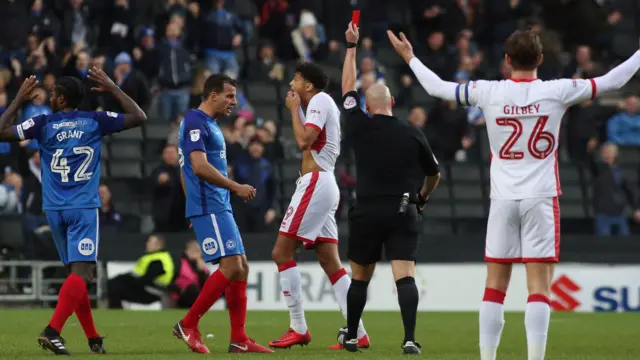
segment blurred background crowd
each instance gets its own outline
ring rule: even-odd
[[[108,138],[103,151],[100,226],[147,233],[188,231],[184,215],[184,199],[179,180],[177,133],[183,114],[200,103],[204,80],[212,73],[224,72],[239,80],[237,107],[229,118],[219,119],[226,141],[231,178],[257,187],[258,198],[248,203],[233,200],[236,219],[242,232],[273,232],[274,236],[295,184],[300,157],[283,102],[296,61],[321,62],[332,81],[327,92],[340,102],[340,72],[345,45],[344,32],[354,9],[362,10],[357,87],[362,95],[374,82],[387,84],[396,98],[396,115],[424,131],[437,156],[451,175],[460,164],[466,181],[481,169],[476,188],[478,208],[486,208],[486,180],[482,180],[488,156],[482,109],[460,107],[454,102],[440,102],[426,95],[405,63],[389,48],[385,30],[404,31],[413,41],[417,56],[443,79],[463,83],[476,79],[509,79],[510,68],[503,61],[502,43],[513,30],[528,27],[540,33],[544,48],[544,62],[538,74],[541,79],[594,77],[604,73],[637,50],[640,31],[640,3],[623,0],[338,0],[0,0],[0,114],[10,102],[24,77],[34,74],[40,81],[41,96],[23,108],[16,122],[50,111],[47,100],[58,76],[75,76],[93,86],[86,76],[90,66],[101,68],[149,114],[149,120],[139,132],[131,131]],[[629,235],[628,218],[640,220],[637,176],[640,160],[640,102],[635,78],[622,92],[571,108],[564,120],[561,143],[562,166],[579,167],[589,175],[567,188],[586,189],[579,201],[583,218],[593,218],[593,233]],[[21,214],[25,239],[47,229],[41,208],[40,161],[35,142],[0,143],[0,164],[4,170],[0,196],[0,208],[3,214]],[[352,198],[357,177],[350,165],[349,143],[345,143],[337,172],[344,205],[338,215],[342,219]],[[121,111],[117,102],[109,96],[88,92],[81,109]],[[437,193],[445,194],[449,203],[466,193],[456,193],[456,179],[444,181]],[[486,209],[468,214],[459,210],[456,215],[486,217]],[[24,257],[37,257],[32,247],[26,246]]]

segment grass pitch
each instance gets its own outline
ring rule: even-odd
[[[403,358],[400,347],[403,333],[399,312],[365,312],[364,321],[372,340],[372,348],[356,354],[326,349],[335,342],[337,330],[346,323],[338,312],[307,312],[307,319],[313,338],[309,346],[277,351],[273,354],[226,354],[229,338],[228,315],[222,311],[211,311],[201,320],[200,327],[204,340],[213,354],[205,355],[190,353],[185,344],[172,336],[172,327],[183,315],[185,311],[171,310],[156,312],[101,310],[93,314],[100,334],[107,337],[105,343],[108,358],[128,360],[138,359],[175,360],[211,357],[218,359],[231,359],[239,356],[260,359],[384,359]],[[636,313],[597,313],[593,314],[553,313],[546,359],[570,360],[635,360],[640,358],[640,315]],[[477,313],[425,313],[418,315],[417,341],[424,347],[421,357],[434,360],[475,360],[479,358],[477,347],[478,337]],[[52,310],[5,310],[0,310],[0,359],[51,359],[54,355],[38,348],[36,338],[51,317]],[[264,346],[270,340],[280,336],[287,328],[289,319],[286,312],[253,311],[248,314],[247,333]],[[500,360],[526,360],[526,344],[522,313],[508,313],[498,356]],[[89,355],[87,342],[75,316],[65,326],[63,336],[75,359],[95,359],[95,355]],[[215,335],[213,339],[205,338],[210,333]]]

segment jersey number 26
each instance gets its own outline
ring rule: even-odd
[[[532,157],[542,160],[546,158],[552,153],[555,146],[555,138],[553,134],[543,130],[548,120],[548,116],[543,116],[538,119],[528,140],[528,151]],[[523,134],[523,125],[521,121],[515,118],[497,118],[496,123],[500,126],[507,126],[512,127],[513,131],[499,152],[500,159],[509,160],[519,160],[524,158],[524,151],[512,151],[512,148]],[[541,139],[547,143],[547,148],[540,149],[536,146]]]
[[[83,155],[85,156],[77,171],[73,174],[73,179],[75,182],[86,181],[90,180],[94,172],[87,172],[94,155],[94,151],[91,147],[84,146],[80,147],[76,147],[72,149],[73,153],[79,155]],[[71,172],[71,168],[68,164],[67,158],[61,157],[64,151],[63,149],[57,149],[53,155],[51,163],[51,172],[60,174],[62,183],[69,182],[69,173]]]

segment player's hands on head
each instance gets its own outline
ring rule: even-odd
[[[289,91],[286,98],[286,105],[288,109],[293,110],[297,110],[301,105],[301,101],[299,96],[296,92],[292,91]]]
[[[359,39],[359,33],[358,26],[350,22],[347,30],[345,33],[346,41],[348,42],[357,43]]]
[[[108,92],[117,89],[117,86],[109,77],[104,71],[96,67],[92,67],[88,72],[88,78],[96,83],[96,86],[91,88],[92,91],[101,92]]]
[[[33,91],[36,87],[38,85],[38,81],[34,75],[32,75],[25,79],[20,87],[16,96],[16,98],[21,102],[34,99],[38,96],[38,92]]]
[[[256,194],[256,190],[253,186],[245,184],[242,184],[237,187],[234,191],[236,195],[245,200],[250,200],[254,199]]]
[[[414,57],[413,48],[411,44],[406,37],[403,32],[400,32],[400,39],[390,30],[388,30],[387,33],[388,36],[392,45],[398,54],[408,63]]]

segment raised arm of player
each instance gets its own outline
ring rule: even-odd
[[[140,126],[147,118],[146,114],[138,105],[138,104],[119,88],[106,74],[103,70],[94,67],[88,71],[88,78],[94,81],[97,85],[91,89],[92,91],[103,92],[110,92],[117,100],[125,111],[124,118],[124,129],[128,129]]]
[[[38,82],[35,76],[31,76],[24,80],[17,94],[0,118],[0,141],[19,141],[23,140],[11,125],[22,104],[26,101],[32,99],[32,92],[38,84]]]
[[[604,75],[593,79],[595,81],[597,92],[602,93],[619,89],[627,83],[636,73],[640,68],[640,50],[638,50],[628,59],[614,68]]]
[[[316,140],[320,133],[321,129],[317,126],[303,126],[300,107],[301,107],[301,101],[299,95],[295,92],[289,90],[286,100],[286,105],[291,112],[294,135],[299,146],[304,151],[308,150]],[[312,114],[316,111],[320,112],[322,109],[314,109],[315,103],[313,98],[309,105],[307,113]],[[325,115],[319,113],[317,115]]]
[[[429,95],[442,99],[451,101],[456,99],[456,91],[458,84],[453,82],[443,81],[439,76],[429,69],[418,59],[414,55],[412,46],[404,34],[400,32],[400,40],[389,29],[387,33],[392,45],[398,54],[407,62],[422,86]]]
[[[356,75],[357,71],[356,64],[356,47],[347,48],[342,71],[342,95],[344,96],[348,93],[356,90]],[[357,43],[359,38],[359,31],[357,26],[350,22],[347,30],[345,33],[346,41],[349,43]]]

